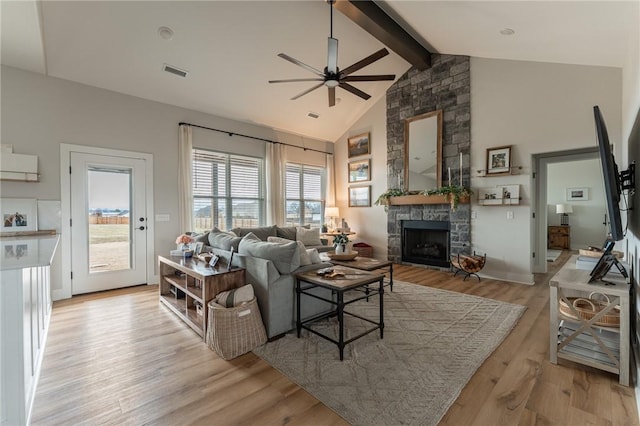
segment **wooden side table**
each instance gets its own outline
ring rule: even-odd
[[[605,278],[606,282],[589,283],[590,271],[576,268],[577,256],[573,256],[550,281],[550,361],[556,365],[560,358],[614,373],[619,375],[619,383],[629,387],[630,377],[630,286],[624,277],[609,273]],[[610,302],[602,309],[601,313],[588,320],[575,315],[577,319],[566,316],[559,312],[559,301],[562,300],[569,305],[568,296],[588,297],[591,291],[606,295]],[[620,327],[606,327],[595,325],[602,316],[613,311],[618,305],[620,310]]]
[[[570,249],[570,226],[548,226],[548,248],[553,249]]]
[[[158,258],[160,275],[159,300],[180,318],[205,340],[206,338],[207,326],[208,304],[220,292],[243,286],[246,282],[245,269],[241,268],[233,268],[228,272],[225,265],[212,268],[204,261],[194,258],[167,258],[160,256]]]

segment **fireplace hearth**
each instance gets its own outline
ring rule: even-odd
[[[401,223],[401,260],[405,262],[421,264],[440,267],[450,267],[449,257],[450,247],[450,221],[414,220],[403,220]]]

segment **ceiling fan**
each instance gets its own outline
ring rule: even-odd
[[[335,92],[335,88],[339,87],[365,100],[369,99],[371,96],[348,83],[351,82],[388,81],[395,80],[395,75],[390,74],[382,75],[361,75],[355,76],[351,74],[388,55],[388,50],[384,48],[351,65],[343,70],[340,70],[337,65],[338,47],[338,40],[333,37],[333,19],[332,15],[334,0],[326,0],[331,9],[330,16],[330,36],[328,39],[328,55],[327,66],[321,71],[283,53],[278,54],[278,56],[311,72],[317,75],[317,78],[288,79],[282,80],[270,80],[269,83],[278,83],[312,81],[317,81],[321,82],[291,98],[291,100],[295,100],[324,85],[328,88],[329,106],[335,106],[336,101]]]

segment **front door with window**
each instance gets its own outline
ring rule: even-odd
[[[146,231],[147,227],[146,206],[146,161],[142,159],[72,152],[71,157],[71,241],[72,295],[117,288],[146,283]]]

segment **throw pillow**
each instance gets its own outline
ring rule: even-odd
[[[232,232],[227,232],[219,231],[217,232],[213,231],[209,233],[208,241],[210,246],[216,248],[228,251],[233,247],[234,251],[238,251],[238,248],[241,238],[237,236]]]
[[[241,239],[239,246],[239,254],[251,256],[272,261],[277,270],[282,274],[289,274],[298,268],[300,263],[299,248],[298,244],[294,241],[284,244],[262,241],[256,238],[256,236],[251,233]]]
[[[296,226],[286,227],[282,227],[276,226],[276,230],[277,234],[278,237],[285,238],[294,241],[296,240]],[[302,227],[309,229],[310,229],[310,225],[305,225]]]
[[[239,306],[253,300],[254,296],[253,288],[251,284],[248,284],[241,287],[219,293],[215,300],[218,304],[226,308]]]
[[[311,264],[323,263],[322,262],[322,260],[317,249],[313,248],[314,249],[306,249],[306,252],[309,256]]]
[[[317,246],[322,245],[319,235],[320,228],[315,228],[307,229],[303,227],[296,227],[296,240],[302,242],[306,246]]]
[[[209,231],[204,232],[204,233],[193,236],[193,242],[196,243],[201,242],[205,244],[205,245],[209,245],[209,241],[208,238],[210,231]]]
[[[312,264],[311,258],[307,252],[305,246],[300,241],[296,241],[299,247],[300,259],[300,266],[304,266]],[[270,236],[266,241],[281,244],[285,244],[293,242],[289,239],[283,238]]]

